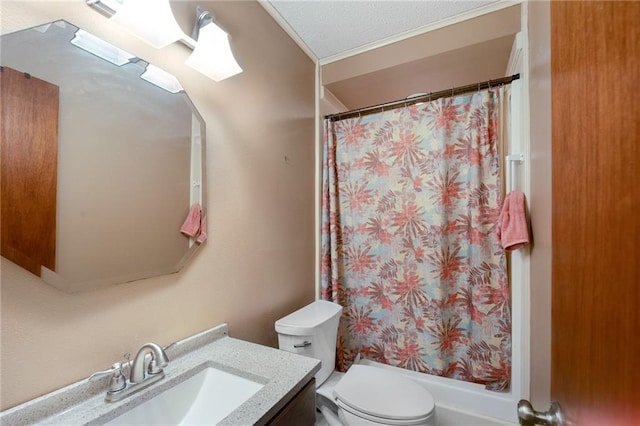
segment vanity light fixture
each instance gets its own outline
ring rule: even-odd
[[[98,9],[113,21],[118,23],[135,36],[156,48],[162,48],[184,37],[183,32],[175,19],[168,0],[87,0],[87,4]]]
[[[235,59],[230,47],[228,34],[214,23],[213,14],[200,6],[196,8],[196,20],[191,37],[185,35],[179,27],[172,13],[168,0],[86,0],[87,4],[109,18],[126,25],[135,34],[156,47],[162,47],[175,41],[179,41],[194,51],[184,63],[217,82],[237,74],[243,71]],[[158,32],[162,34],[149,35]]]
[[[196,12],[197,16],[191,38],[197,41],[193,52],[185,62],[185,64],[217,82],[242,72],[243,71],[235,59],[231,50],[228,34],[213,22],[213,16],[210,12],[199,6],[197,6]]]
[[[119,66],[129,63],[131,60],[136,58],[135,56],[81,29],[78,29],[70,43],[113,64]]]

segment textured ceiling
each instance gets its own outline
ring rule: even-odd
[[[349,0],[336,1],[314,0],[268,0],[275,9],[320,60],[390,37],[419,28],[482,6],[496,0],[453,1],[449,0],[429,1],[404,1],[400,0],[384,1]]]

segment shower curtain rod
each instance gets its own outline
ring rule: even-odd
[[[421,102],[434,100],[445,97],[451,97],[457,95],[508,84],[520,78],[520,74],[515,74],[510,76],[501,78],[453,88],[431,93],[394,101],[335,114],[326,115],[324,118],[334,121],[382,112],[386,110],[409,106]]]

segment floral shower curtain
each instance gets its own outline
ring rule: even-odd
[[[488,389],[503,390],[509,386],[511,348],[510,305],[505,256],[496,238],[495,227],[501,204],[500,158],[498,154],[501,97],[508,96],[508,89],[502,88],[415,105],[366,116],[336,121],[325,120],[322,215],[322,297],[345,307],[340,327],[337,358],[338,368],[345,372],[358,353],[366,358],[407,369],[484,384]]]

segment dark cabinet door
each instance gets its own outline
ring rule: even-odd
[[[40,277],[41,265],[55,271],[58,132],[59,87],[55,85],[3,66],[1,74],[0,140],[1,152],[1,255]]]

